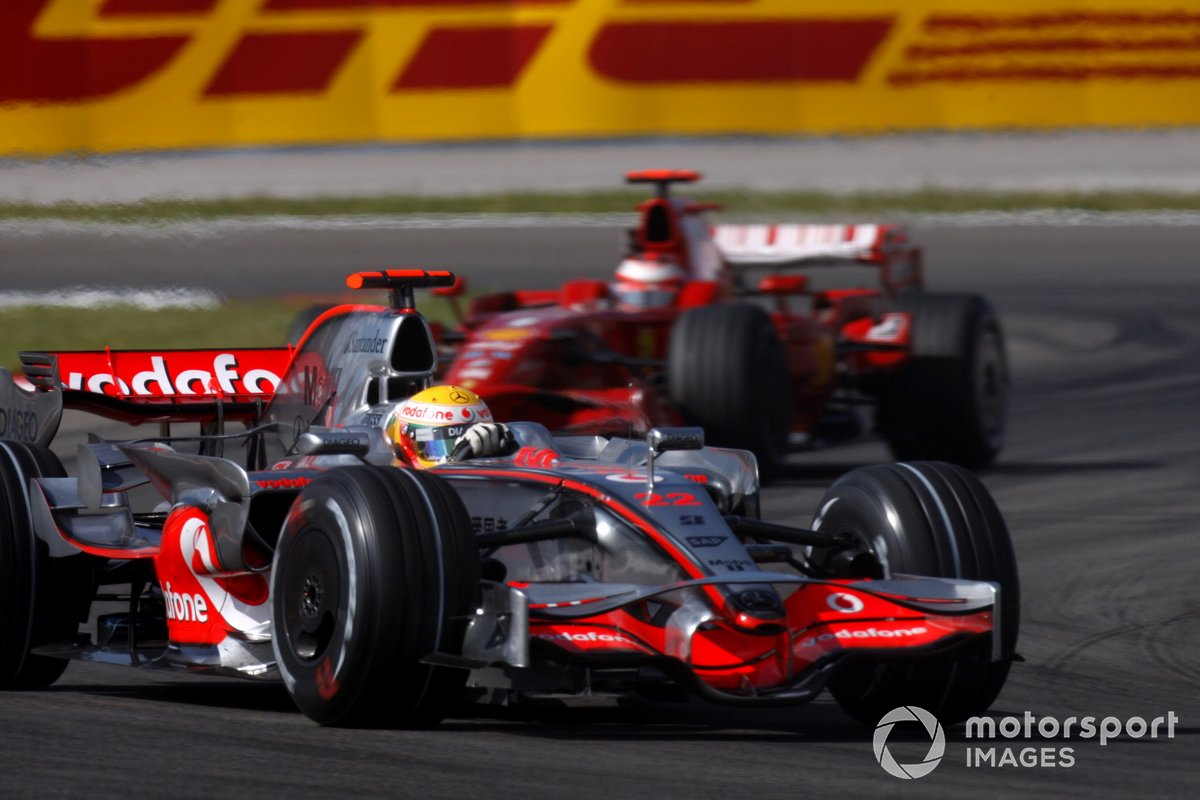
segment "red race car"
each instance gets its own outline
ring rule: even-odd
[[[698,180],[693,171],[656,170],[628,173],[628,182],[654,184],[656,195],[638,205],[639,221],[613,281],[575,280],[549,291],[510,291],[474,298],[457,328],[439,336],[445,380],[480,391],[502,418],[538,420],[557,432],[628,436],[661,425],[701,424],[713,443],[753,450],[768,476],[792,448],[820,446],[860,437],[867,428],[860,407],[874,407],[873,427],[899,459],[936,459],[976,468],[990,464],[1001,448],[1005,430],[1008,380],[1002,328],[989,302],[979,295],[924,292],[921,253],[900,225],[765,224],[709,226],[704,213],[716,207],[671,195],[671,184]],[[836,267],[835,278],[850,266],[866,267],[878,274],[874,287],[818,288],[809,268]]]

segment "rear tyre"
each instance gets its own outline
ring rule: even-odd
[[[990,646],[967,651],[950,659],[901,662],[858,662],[845,665],[830,683],[831,693],[845,711],[864,724],[874,726],[885,713],[901,705],[918,705],[950,724],[987,711],[1004,685],[1017,641],[1020,605],[1017,567],[1007,527],[988,491],[970,471],[947,463],[926,462],[878,465],[850,471],[829,487],[812,528],[857,537],[885,563],[889,574],[900,573],[998,582],[1000,589],[1001,660],[990,661]]]
[[[1006,426],[1009,381],[1003,333],[995,312],[985,297],[969,294],[918,294],[899,298],[896,309],[912,313],[912,357],[902,369],[884,381],[880,391],[877,427],[898,460],[943,460],[974,469],[990,465],[1003,446]]]
[[[304,715],[322,724],[344,726],[429,727],[439,722],[462,692],[467,671],[424,664],[420,660],[433,652],[457,654],[479,590],[480,561],[468,515],[456,493],[437,475],[404,469],[353,466],[332,471],[316,479],[299,494],[286,521],[275,556],[272,583],[275,655],[287,688]]]
[[[669,348],[668,375],[668,394],[691,421],[704,427],[709,444],[753,450],[764,478],[777,471],[786,456],[792,409],[790,378],[783,345],[767,313],[758,307],[745,304],[723,304],[692,309],[683,314],[674,325]]]
[[[65,475],[61,462],[50,450],[42,446],[3,440],[0,444],[0,689],[27,689],[42,688],[55,682],[67,667],[68,660],[31,654],[31,648],[53,642],[74,641],[80,624],[85,619],[93,588],[90,561],[87,556],[80,555],[51,559],[46,544],[35,535],[28,497],[29,480],[39,477],[61,477]]]

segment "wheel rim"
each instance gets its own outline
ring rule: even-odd
[[[1007,397],[1007,377],[1004,357],[998,334],[993,328],[987,328],[981,334],[976,355],[973,376],[978,419],[982,433],[992,442],[1001,437],[1005,428]]]
[[[283,580],[283,637],[295,657],[303,662],[316,662],[328,651],[340,626],[341,592],[340,558],[333,544],[323,532],[314,528],[306,528],[299,533],[292,544],[293,556],[288,562]]]

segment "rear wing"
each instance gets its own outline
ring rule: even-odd
[[[712,227],[712,236],[725,264],[732,269],[807,267],[850,265],[875,266],[881,268],[881,282],[893,292],[923,285],[921,249],[910,240],[904,225],[887,224],[844,225],[840,224],[723,224]]]
[[[727,264],[733,267],[760,267],[833,265],[849,263],[879,264],[899,254],[908,254],[918,249],[909,240],[906,229],[902,225],[780,224],[722,224],[713,227],[713,238]]]
[[[201,422],[233,419],[251,422],[259,417],[264,406],[271,399],[291,359],[293,347],[192,350],[115,350],[40,352],[21,352],[20,357],[28,384],[42,393],[61,389],[64,408],[80,409],[129,423],[189,421]]]

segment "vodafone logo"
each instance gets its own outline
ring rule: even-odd
[[[579,642],[594,642],[634,644],[627,637],[618,634],[597,633],[593,631],[586,633],[571,633],[567,632],[551,633],[540,633],[534,634],[537,638],[548,641]]]
[[[858,630],[839,629],[834,631],[807,637],[799,641],[799,647],[813,647],[825,643],[835,641],[889,639],[915,637],[921,637],[928,633],[929,629],[924,626],[917,626],[908,628],[881,629],[874,627]]]
[[[163,588],[164,601],[168,620],[175,620],[183,622],[194,622],[207,623],[209,610],[207,601],[203,595],[198,593],[192,594],[173,592],[169,580]]]
[[[864,604],[862,600],[856,596],[851,594],[839,592],[831,594],[826,598],[826,602],[829,608],[840,613],[856,613],[863,610]]]
[[[57,354],[67,389],[97,393],[144,397],[182,395],[270,395],[280,383],[280,377],[274,370],[260,367],[244,368],[234,353],[186,353],[173,354],[116,354],[110,364],[104,353]]]

